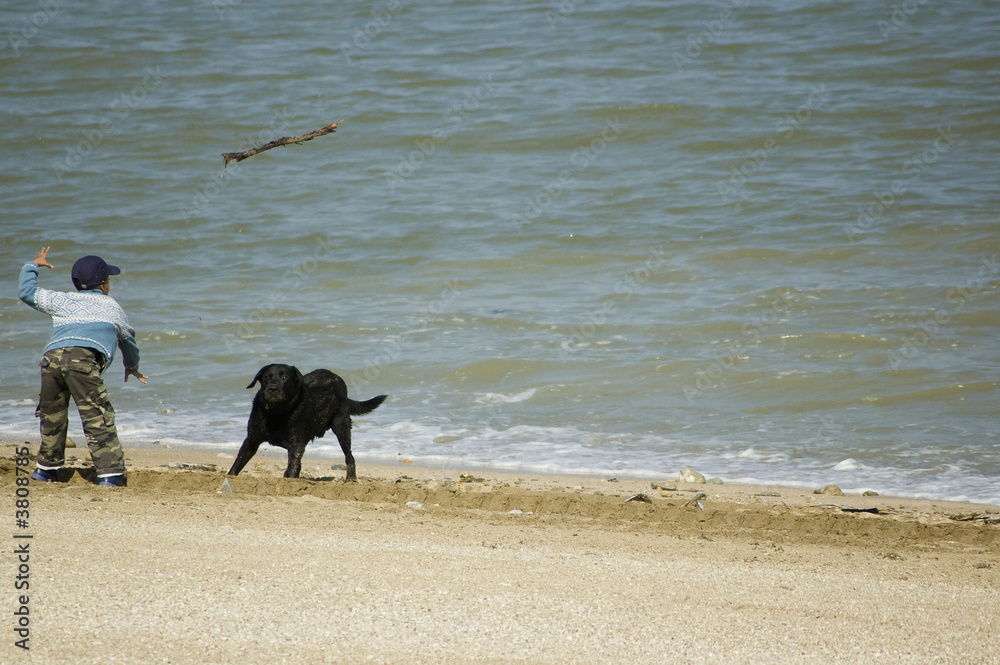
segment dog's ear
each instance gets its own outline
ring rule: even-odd
[[[268,365],[263,367],[259,370],[250,384],[245,388],[249,389],[253,388],[257,383],[261,381],[263,373],[272,365]]]
[[[291,373],[289,385],[293,391],[296,396],[304,389],[305,384],[303,375],[299,369],[295,366],[287,366]]]

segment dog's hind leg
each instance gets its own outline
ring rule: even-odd
[[[332,424],[332,429],[339,442],[345,457],[346,474],[345,478],[345,482],[353,482],[357,481],[356,472],[356,464],[351,449],[351,424],[350,415],[342,417],[335,417]]]
[[[262,441],[255,441],[248,437],[243,443],[239,451],[235,461],[227,475],[238,475],[246,465],[253,457],[257,453]]]

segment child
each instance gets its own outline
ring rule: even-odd
[[[35,471],[30,476],[36,480],[51,482],[59,480],[57,472],[64,466],[69,402],[71,395],[78,408],[94,466],[101,486],[124,487],[127,481],[123,450],[117,436],[113,409],[101,374],[113,361],[116,348],[121,347],[125,369],[125,382],[132,375],[145,385],[147,377],[138,371],[139,351],[135,341],[135,334],[119,304],[109,296],[110,276],[120,274],[120,269],[95,256],[82,257],[73,266],[72,279],[78,293],[50,291],[37,286],[38,267],[55,268],[47,259],[50,247],[43,247],[35,259],[25,264],[20,272],[19,297],[24,303],[53,318],[53,331],[41,360],[41,388],[36,415],[40,418],[41,442]]]

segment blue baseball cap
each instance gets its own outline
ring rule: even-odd
[[[121,272],[119,268],[108,264],[100,257],[91,255],[80,258],[73,266],[71,275],[74,284],[78,290],[89,290],[98,288],[110,275],[117,275]]]

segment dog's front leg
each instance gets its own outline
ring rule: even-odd
[[[249,437],[244,440],[235,461],[227,475],[238,475],[246,465],[253,457],[257,453],[262,441],[254,440]]]
[[[289,442],[288,449],[288,460],[286,469],[284,475],[287,478],[298,478],[301,470],[301,461],[304,453],[305,445],[299,445],[295,442]]]

